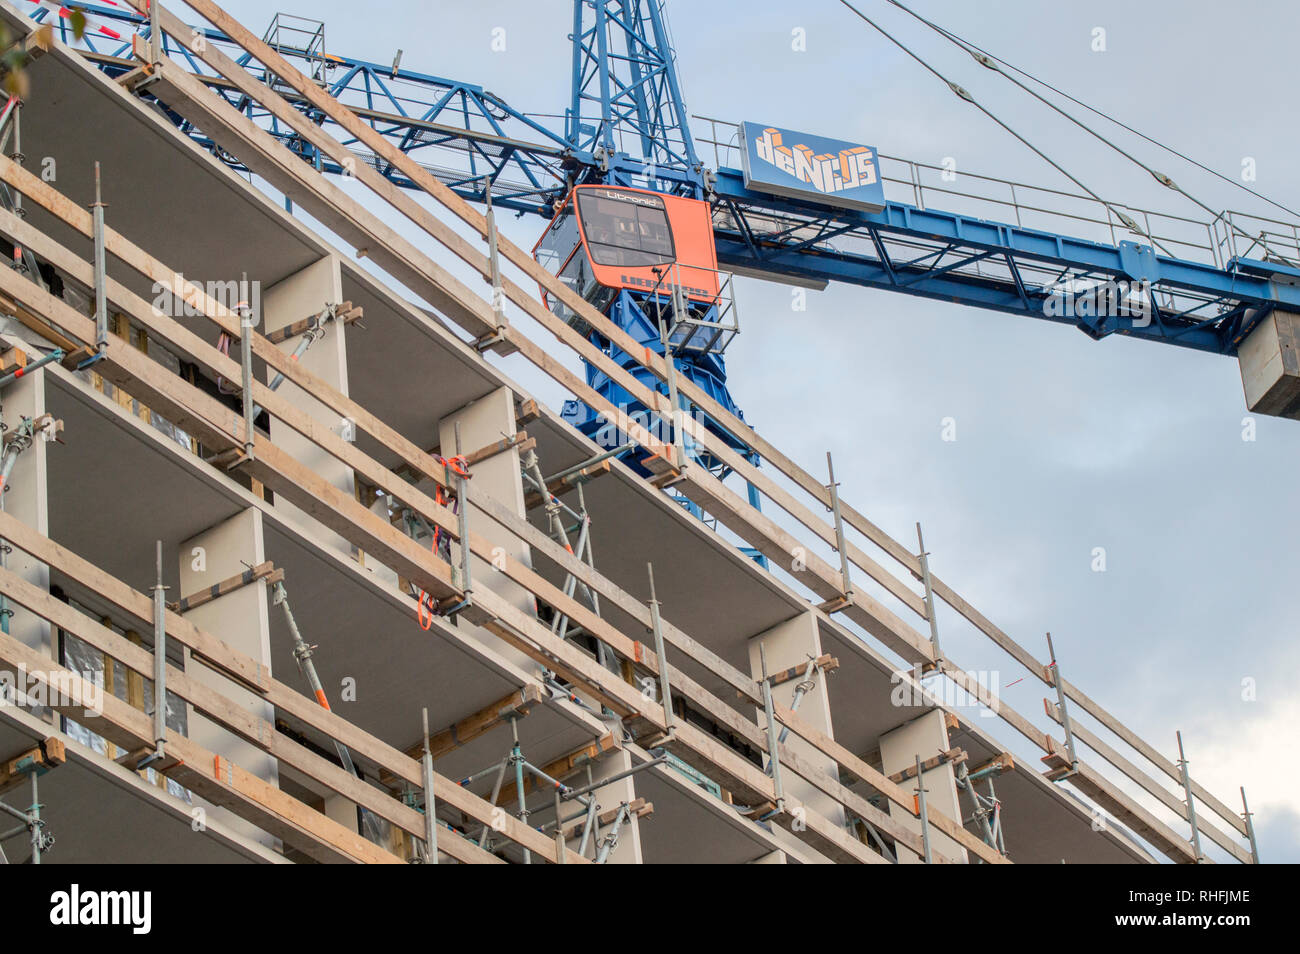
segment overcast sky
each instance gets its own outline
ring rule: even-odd
[[[1070,327],[843,285],[808,293],[806,312],[793,312],[789,288],[749,279],[738,287],[743,331],[728,353],[731,389],[749,421],[814,474],[832,449],[846,498],[902,542],[914,543],[913,521],[923,521],[935,571],[1021,643],[1045,658],[1044,630],[1052,630],[1066,675],[1172,759],[1175,729],[1183,730],[1194,775],[1233,808],[1243,783],[1252,801],[1264,861],[1300,861],[1300,772],[1283,747],[1300,715],[1293,675],[1300,666],[1291,543],[1300,531],[1295,485],[1300,466],[1300,423],[1257,417],[1255,441],[1242,441],[1244,404],[1236,360],[1128,340],[1092,341]],[[1289,2],[1208,2],[1095,0],[1087,4],[914,0],[914,10],[1233,178],[1253,158],[1259,191],[1300,209],[1294,167],[1300,136],[1286,107],[1299,25]],[[1067,181],[833,0],[734,3],[670,0],[668,7],[689,111],[736,121],[747,119],[875,145],[884,153],[1032,183],[1067,188]],[[404,67],[481,84],[522,110],[556,112],[568,101],[571,5],[563,0],[355,3],[349,0],[284,1],[283,10],[325,20],[328,50],[387,63],[401,47]],[[860,0],[859,5],[1099,193],[1127,204],[1207,216],[881,0]],[[1213,207],[1269,211],[1249,196],[1109,127],[1105,131]],[[224,6],[260,34],[274,9],[260,0],[227,0]],[[1021,713],[1041,711],[1042,685],[1028,680],[1002,692]],[[972,639],[948,650],[966,667],[998,662]],[[542,223],[530,218],[504,227],[530,248]],[[956,419],[957,441],[940,439],[945,417]],[[1106,548],[1106,572],[1092,570],[1095,547]],[[494,28],[505,28],[505,50],[490,49]],[[806,51],[791,49],[796,28],[806,35]],[[1243,699],[1243,679],[1255,679],[1254,700]]]

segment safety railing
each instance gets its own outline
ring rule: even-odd
[[[1300,260],[1300,225],[1227,210],[1209,220],[1117,202],[1100,201],[1089,195],[959,169],[952,160],[934,164],[883,154],[879,155],[887,199],[922,208],[937,208],[1041,230],[1059,232],[1115,245],[1124,240],[1149,244],[1165,255],[1227,267],[1235,257],[1271,258],[1285,262]],[[716,168],[741,168],[740,124],[696,114],[698,146],[709,149]],[[1121,213],[1137,226],[1136,230],[1120,218]]]
[[[684,283],[680,263],[673,262],[655,269],[659,277],[648,291],[646,308],[661,326],[666,326],[666,345],[675,354],[723,354],[740,329],[734,291],[734,276],[728,272],[691,267],[690,272],[707,274],[718,286],[717,293],[702,296],[698,290]]]

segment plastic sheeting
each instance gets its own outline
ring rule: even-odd
[[[124,701],[128,700],[127,667],[119,663],[113,665],[112,686],[105,685],[104,653],[71,634],[61,631],[62,664],[92,681],[96,686]],[[62,728],[66,734],[100,754],[108,755],[108,741],[64,715]],[[166,692],[166,723],[169,729],[183,735],[187,735],[187,715],[185,703],[172,693]],[[142,675],[144,708],[146,712],[152,711],[154,690],[152,679]],[[189,791],[173,780],[165,779],[168,793],[187,802],[192,802]],[[157,784],[157,772],[147,767],[144,775],[151,784]]]

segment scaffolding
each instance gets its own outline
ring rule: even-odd
[[[142,98],[170,104],[390,275],[400,294],[322,253],[365,297],[366,323],[408,313],[423,355],[448,355],[483,377],[436,416],[450,447],[428,446],[427,423],[396,401],[374,409],[353,398],[345,373],[332,379],[305,366],[324,351],[346,363],[345,335],[365,348],[361,305],[317,298],[276,331],[259,331],[249,301],[221,302],[169,265],[165,241],[149,238],[161,259],[106,221],[97,178],[93,205],[83,210],[12,158],[0,157],[0,229],[21,253],[0,275],[0,308],[43,341],[23,373],[0,372],[6,396],[37,371],[99,413],[113,414],[72,371],[86,366],[201,443],[203,453],[167,459],[200,487],[218,486],[313,560],[321,579],[295,575],[292,611],[280,559],[245,558],[243,571],[166,602],[163,551],[179,552],[184,536],[157,541],[149,594],[127,581],[119,553],[86,557],[0,506],[0,540],[110,606],[100,621],[2,563],[0,661],[14,669],[41,657],[9,630],[12,613],[74,635],[138,675],[152,674],[152,712],[109,698],[93,729],[129,754],[118,768],[151,769],[294,851],[319,861],[602,863],[637,854],[651,837],[689,852],[641,790],[663,792],[766,853],[869,864],[917,860],[1007,864],[1035,846],[1016,843],[1012,786],[1023,782],[1065,819],[1084,812],[1057,785],[1124,821],[1154,850],[1184,864],[1205,861],[1202,837],[1237,861],[1258,862],[1251,811],[1231,812],[1192,779],[1180,736],[1175,766],[1062,676],[1051,636],[1044,665],[937,577],[918,522],[916,552],[888,536],[842,498],[830,454],[823,483],[673,370],[674,351],[725,348],[725,326],[700,327],[669,288],[661,323],[665,356],[642,349],[497,232],[493,213],[478,215],[324,91],[324,26],[277,20],[260,41],[208,0],[192,7],[266,68],[264,83],[212,46],[194,55],[320,152],[342,160],[350,149],[281,96],[291,90],[425,190],[427,208],[365,166],[356,177],[429,240],[482,275],[491,299],[475,294],[270,134],[241,123],[223,98],[170,58],[144,59],[121,83],[119,108],[142,122],[159,122]],[[835,740],[828,701],[881,688],[829,683],[850,657],[802,647],[771,673],[760,632],[726,636],[727,623],[691,606],[712,581],[683,579],[675,543],[653,543],[654,560],[620,546],[620,507],[647,516],[651,535],[671,535],[753,599],[783,604],[787,615],[853,652],[852,665],[880,679],[894,658],[915,669],[907,712],[852,743]],[[1062,727],[1063,743],[1007,705],[939,649],[940,603],[1056,694],[1040,718]],[[525,432],[519,422],[529,397],[487,361],[488,355],[516,356],[607,415],[630,440],[614,450],[560,437],[556,415],[539,409]],[[665,440],[603,400],[506,316],[507,303],[673,425]],[[341,650],[403,687],[404,696],[355,720],[331,707],[316,655],[323,667]],[[1031,773],[938,688],[958,686],[1043,755],[1046,774]],[[156,309],[107,272],[109,255],[140,279],[174,285],[199,314],[193,327]],[[527,283],[539,283],[657,382],[650,388],[545,308]],[[342,581],[361,596],[378,632],[350,632],[312,607]],[[42,819],[34,755],[13,770],[31,789],[30,808],[3,807],[29,836],[34,859],[51,847]],[[109,304],[196,369],[187,379],[110,330]],[[205,736],[166,723],[169,693],[251,753],[242,765]],[[22,470],[35,436],[58,429],[51,417],[27,417],[5,442],[3,479]],[[467,409],[497,390],[509,393],[507,431],[471,434]],[[16,215],[20,200],[91,242],[92,262]],[[941,713],[932,736],[901,756],[884,750],[916,713]],[[378,640],[401,628],[401,645],[430,665],[417,688]],[[1101,830],[1071,850],[1137,858],[1147,851]],[[1154,767],[1154,780],[1090,733],[1084,720],[1100,725]],[[737,560],[734,542],[681,518],[680,499],[766,561]],[[153,622],[152,650],[103,623],[113,615]],[[307,694],[276,679],[270,659],[282,650],[297,663]],[[1143,789],[1142,803],[1091,765],[1082,745]],[[246,617],[216,612],[251,587],[264,597]],[[149,12],[160,30],[177,39],[189,29],[156,3]],[[93,291],[87,302],[54,291],[44,274]],[[278,609],[290,643],[269,648],[269,613]],[[403,300],[411,292],[459,329],[455,334]],[[746,451],[695,424],[697,413],[723,425]],[[266,626],[268,648],[234,641],[244,628]],[[45,659],[41,686],[77,676]],[[90,69],[61,47],[50,55],[59,69]],[[286,785],[257,772],[258,758],[285,767]],[[377,403],[401,383],[377,380],[364,390]],[[304,75],[282,56],[287,51],[321,67]],[[519,487],[520,499],[491,488],[487,474]],[[541,447],[556,447],[556,471],[543,471]],[[762,499],[792,519],[779,522],[756,506]],[[481,696],[505,681],[510,691],[484,705]],[[343,434],[322,422],[341,417],[356,427]],[[993,751],[970,768],[968,746]],[[274,227],[308,231],[288,216]],[[380,368],[400,358],[378,349]],[[355,806],[355,825],[335,808]]]

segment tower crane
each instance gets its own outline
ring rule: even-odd
[[[710,135],[693,133],[662,0],[573,0],[571,27],[571,95],[562,112],[543,115],[523,111],[479,85],[403,68],[401,50],[389,65],[348,57],[327,48],[324,23],[277,13],[263,39],[464,198],[540,218],[536,259],[649,349],[674,355],[676,368],[739,417],[728,389],[724,350],[738,330],[732,274],[818,288],[836,281],[1073,325],[1094,340],[1116,335],[1239,358],[1247,405],[1258,412],[1300,420],[1300,232],[1290,223],[1223,212],[1202,223],[1086,197],[1097,213],[1057,218],[1075,232],[1088,225],[1093,238],[1025,225],[1045,210],[1022,197],[1067,194],[997,179],[973,177],[1009,197],[974,196],[999,213],[992,220],[942,208],[955,189],[927,190],[921,176],[934,168],[881,156],[873,145],[781,128],[768,121],[732,123],[697,119]],[[117,4],[78,3],[93,25],[76,45],[110,76],[132,70],[130,33],[149,34],[149,19]],[[162,49],[318,169],[343,173],[335,162],[212,76],[188,50],[162,35]],[[640,407],[616,382],[588,364],[587,382],[616,406]],[[589,328],[590,339],[651,387],[663,387],[634,360]],[[265,70],[217,30],[197,30],[265,81]],[[590,435],[601,425],[591,409],[570,400],[563,415]],[[358,155],[400,186],[413,186],[399,171],[345,136]],[[48,21],[74,42],[54,3],[38,0],[31,16]],[[169,114],[178,127],[233,165],[239,165],[178,114]],[[905,51],[972,104],[975,98],[904,47]],[[317,122],[330,122],[288,89],[280,92]],[[1002,62],[965,43],[977,63],[1001,71]],[[717,421],[704,422],[743,453],[749,450]],[[855,6],[841,2],[902,47]]]

